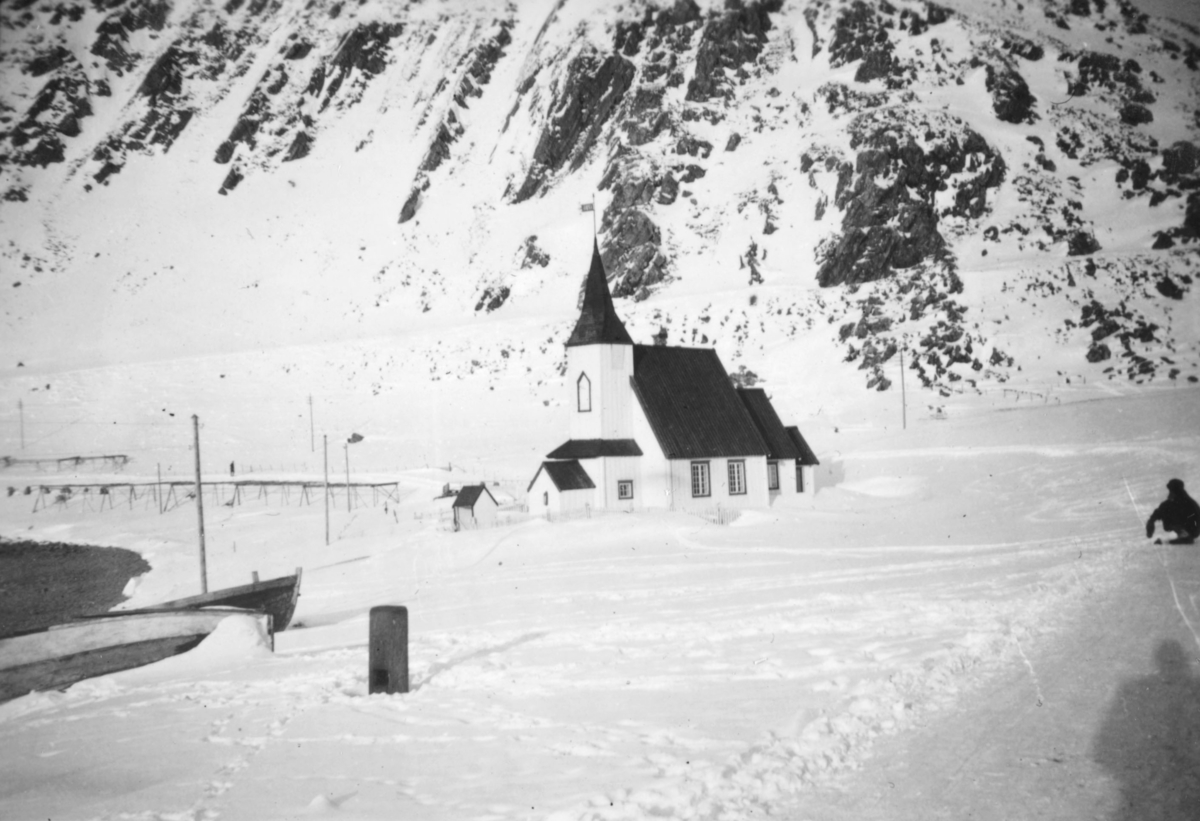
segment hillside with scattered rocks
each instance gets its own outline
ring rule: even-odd
[[[118,299],[117,324],[175,340],[170,304],[201,304],[218,320],[194,324],[232,348],[392,333],[431,321],[512,323],[514,352],[530,329],[552,343],[573,312],[594,224],[619,309],[644,340],[717,347],[730,370],[760,370],[768,350],[834,359],[868,390],[894,389],[902,356],[913,383],[944,399],[1026,383],[1066,386],[1073,380],[1192,381],[1200,378],[1195,282],[1200,221],[1200,33],[1183,23],[1150,17],[1130,0],[1036,0],[981,9],[969,2],[640,0],[612,6],[569,2],[406,3],[159,0],[17,1],[0,18],[0,255],[8,277],[1,369],[25,367],[21,340],[48,322],[106,339],[95,348],[99,360],[141,355],[82,306],[62,307],[72,293],[85,304]],[[532,373],[536,361],[518,355],[499,358],[495,367]],[[263,337],[259,316],[289,316],[286,331]],[[65,339],[58,365],[83,364]],[[443,373],[471,372],[447,360]]]

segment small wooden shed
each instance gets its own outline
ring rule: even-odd
[[[454,530],[474,529],[493,526],[496,521],[499,504],[483,484],[464,486],[458,493],[452,506],[454,526]]]
[[[551,518],[584,514],[594,505],[595,484],[578,460],[544,461],[528,487],[530,513]]]

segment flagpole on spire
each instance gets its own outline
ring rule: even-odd
[[[597,228],[595,214],[595,196],[593,191],[591,202],[580,204],[580,212],[591,212],[593,225],[593,237],[595,241],[597,237]]]

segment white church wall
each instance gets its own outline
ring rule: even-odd
[[[643,457],[610,457],[605,460],[604,500],[602,504],[606,509],[631,511],[643,508],[645,504],[642,495],[644,490],[639,468]],[[622,482],[630,482],[631,497],[625,499],[621,499],[620,486]]]
[[[670,465],[659,444],[640,405],[635,398],[632,415],[632,434],[643,453],[638,465],[641,488],[635,486],[635,496],[640,499],[640,506],[644,508],[670,508],[673,502],[672,495],[673,484]]]
[[[584,513],[596,508],[595,499],[595,489],[579,489],[575,490],[563,491],[559,494],[558,510],[551,514],[552,518],[556,515],[565,517]]]
[[[633,370],[633,348],[629,345],[586,345],[568,347],[568,384],[571,391],[570,439],[625,439],[633,437],[632,409],[632,394],[629,383]],[[581,376],[586,376],[588,390],[581,410],[579,385]]]
[[[782,460],[774,462],[778,477],[778,488],[774,490],[769,490],[771,505],[781,502],[785,503],[797,495],[797,478],[794,460]],[[768,472],[772,463],[768,461]],[[768,473],[768,484],[770,478]]]
[[[767,507],[769,503],[765,455],[733,458],[681,459],[670,461],[670,477],[676,510],[703,511],[718,507],[738,508]],[[692,477],[692,462],[707,462],[709,479],[708,496],[693,496]],[[744,462],[745,493],[730,493],[729,461],[740,461]]]
[[[730,496],[730,505],[740,507],[768,507],[770,501],[767,471],[767,459],[765,455],[745,457],[746,493]],[[726,472],[726,486],[728,481]]]
[[[606,481],[606,459],[596,458],[579,460],[581,465],[595,486],[591,493],[591,499],[593,506],[600,508],[605,507],[606,501],[605,493]]]
[[[801,475],[799,478],[803,486],[796,491],[802,495],[809,496],[814,495],[816,491],[815,478],[815,470],[814,466],[800,466],[792,471],[794,478],[797,471],[800,471]]]

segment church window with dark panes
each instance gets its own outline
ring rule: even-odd
[[[801,464],[797,463],[795,467],[797,492],[800,493],[804,492],[803,467]]]
[[[549,502],[549,495],[547,491],[543,493],[543,506],[548,506]]]
[[[774,462],[768,462],[768,485],[770,490],[779,490],[780,486],[778,463]]]
[[[628,500],[633,499],[633,480],[619,480],[617,484],[618,499],[623,500]]]
[[[579,412],[591,412],[591,385],[590,380],[585,373],[582,373],[577,381],[577,408]]]
[[[729,495],[746,495],[745,464],[744,460],[729,460],[728,465]]]
[[[705,461],[696,461],[691,463],[691,488],[693,497],[710,497],[709,462]]]

